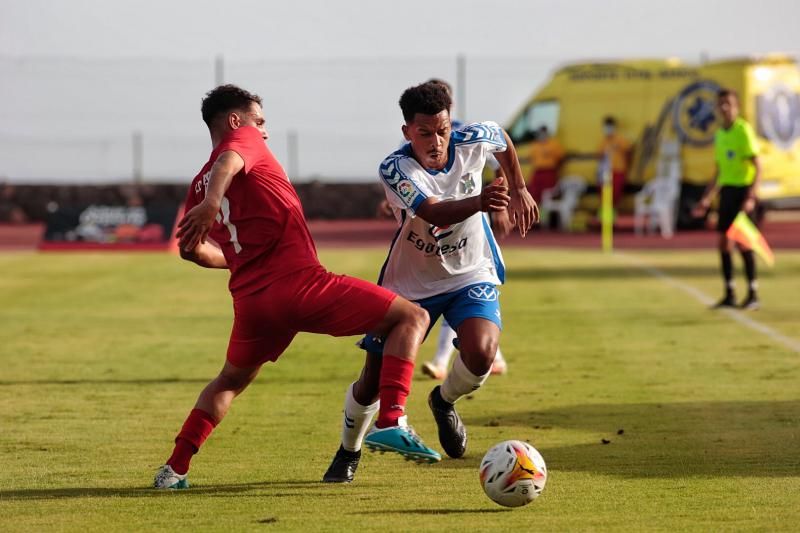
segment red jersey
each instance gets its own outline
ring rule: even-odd
[[[212,152],[208,161],[192,182],[185,204],[186,212],[202,201],[205,196],[213,164],[224,151],[234,151],[244,159],[244,167],[233,179],[224,197],[209,236],[220,245],[231,272],[229,288],[234,298],[254,293],[282,277],[294,274],[301,269],[312,267],[321,268],[299,199],[282,168],[266,145],[258,128],[246,126],[232,131]]]

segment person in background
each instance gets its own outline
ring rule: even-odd
[[[21,224],[28,222],[28,218],[26,212],[19,204],[17,200],[15,187],[11,184],[0,181],[0,223]]]
[[[629,141],[618,132],[616,119],[612,116],[606,116],[603,121],[603,138],[600,143],[598,150],[598,156],[601,160],[602,167],[609,166],[612,175],[613,199],[613,204],[616,209],[623,195],[625,186],[632,145]]]
[[[534,170],[528,183],[528,189],[535,202],[540,203],[544,191],[555,187],[558,181],[560,168],[565,155],[564,148],[556,138],[551,137],[547,126],[543,125],[537,131],[535,140],[531,143],[530,152],[530,157]]]
[[[719,209],[717,225],[718,243],[725,294],[713,308],[736,307],[731,251],[734,245],[726,233],[741,210],[750,215],[754,212],[757,201],[757,191],[761,173],[758,155],[759,147],[752,125],[739,116],[739,95],[731,89],[721,89],[718,94],[718,108],[722,117],[722,127],[716,130],[714,154],[716,165],[716,172],[693,212],[696,217],[705,216],[719,187]],[[744,263],[748,286],[748,295],[739,307],[754,311],[760,307],[757,291],[756,265],[753,250],[737,242]]]

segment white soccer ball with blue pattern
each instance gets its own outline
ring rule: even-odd
[[[480,469],[480,479],[483,489],[489,498],[500,505],[507,507],[518,507],[526,505],[538,497],[544,488],[547,478],[547,470],[545,462],[540,453],[530,444],[517,440],[509,440],[497,444],[488,451],[481,462]]]

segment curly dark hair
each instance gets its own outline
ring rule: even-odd
[[[453,94],[452,86],[446,81],[442,79],[438,78],[432,78],[427,81],[430,83],[436,83],[441,85],[444,86],[451,98],[452,100]]]
[[[399,103],[406,123],[411,123],[417,113],[428,115],[435,115],[445,110],[449,112],[452,105],[452,100],[446,88],[441,82],[435,81],[429,81],[416,86],[406,89],[401,96]]]
[[[738,92],[732,89],[728,88],[722,88],[718,90],[717,94],[718,100],[729,96],[733,96],[738,103],[739,101],[739,97]]]
[[[246,109],[254,102],[262,106],[262,99],[257,95],[249,92],[235,85],[228,84],[219,86],[207,93],[202,101],[201,110],[203,120],[210,128],[213,120],[220,114],[229,112],[233,110]]]

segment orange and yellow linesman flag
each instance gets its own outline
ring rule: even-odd
[[[752,248],[755,253],[770,267],[774,266],[774,255],[765,238],[747,215],[742,210],[737,216],[727,232],[728,238],[747,247]]]

